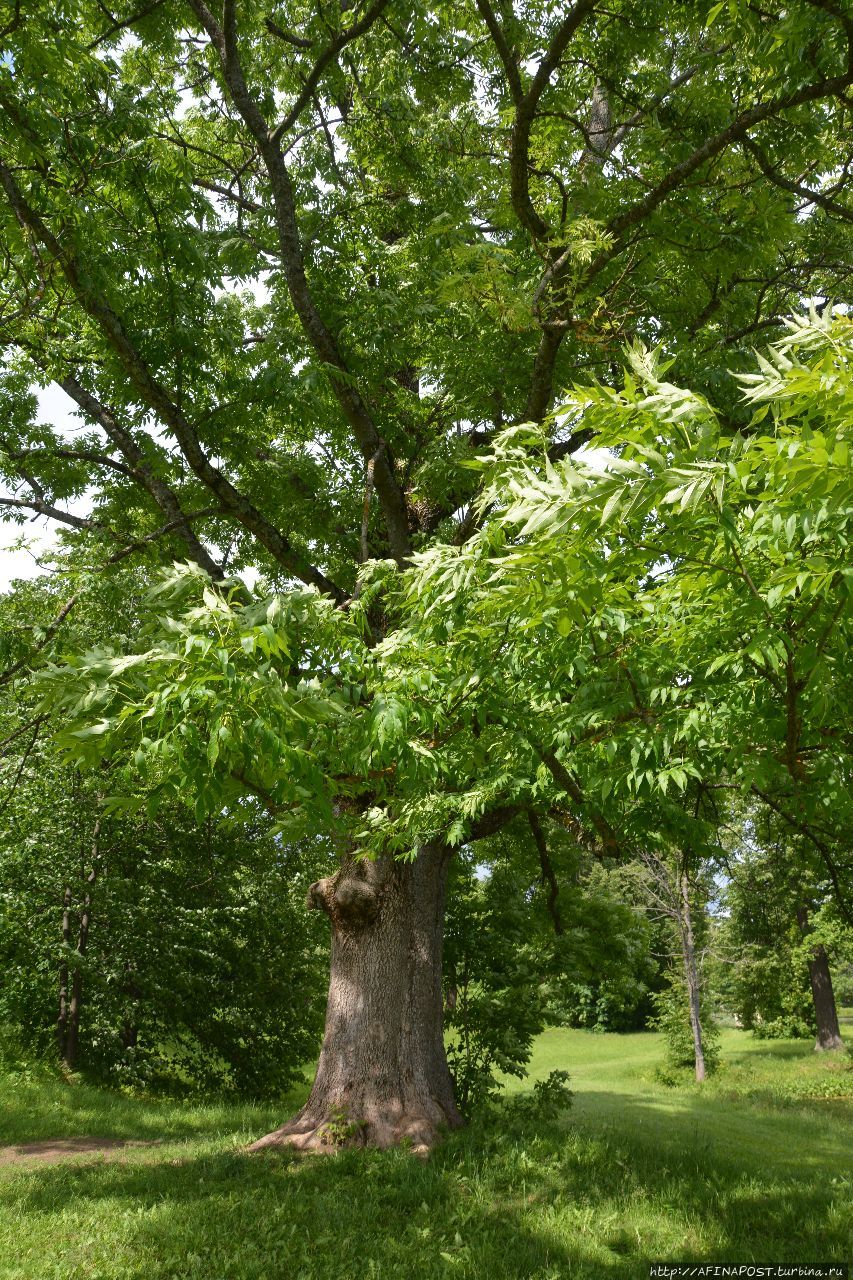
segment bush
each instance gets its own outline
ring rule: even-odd
[[[457,1104],[464,1115],[470,1115],[501,1090],[500,1074],[524,1077],[534,1038],[545,1024],[539,953],[535,941],[531,943],[530,909],[522,894],[505,882],[510,873],[505,865],[496,866],[488,877],[462,856],[453,868],[445,941],[445,1021],[448,1032],[448,1061],[454,1081]]]
[[[569,1086],[570,1076],[567,1071],[558,1069],[552,1071],[545,1079],[535,1081],[530,1092],[519,1093],[492,1100],[480,1110],[478,1118],[494,1129],[498,1129],[504,1137],[516,1129],[539,1123],[550,1124],[573,1106],[574,1094]]]
[[[562,1112],[572,1107],[574,1098],[574,1094],[569,1085],[570,1076],[568,1071],[555,1069],[543,1080],[539,1080],[534,1083],[532,1096],[529,1100],[534,1114],[540,1119],[554,1119]]]
[[[565,983],[549,995],[548,1008],[549,1020],[560,1025],[584,1028],[599,1032],[640,1030],[646,1026],[653,1013],[650,986],[639,977],[629,982],[614,982],[607,979]]]

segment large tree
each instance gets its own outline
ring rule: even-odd
[[[612,852],[615,833],[582,796],[560,737],[533,743],[500,773],[491,766],[503,729],[475,724],[437,803],[417,807],[417,756],[429,777],[431,745],[420,737],[408,758],[376,760],[399,737],[400,701],[373,688],[369,716],[342,730],[340,710],[366,699],[364,673],[398,622],[394,611],[357,571],[369,559],[403,570],[416,552],[467,543],[482,519],[477,471],[461,466],[510,423],[547,422],[550,461],[572,455],[591,434],[576,418],[546,419],[556,394],[571,380],[613,376],[624,338],[662,336],[682,375],[717,400],[728,430],[745,416],[719,368],[738,364],[754,334],[772,330],[803,293],[843,295],[850,272],[847,121],[853,74],[853,20],[831,0],[797,0],[778,13],[751,4],[549,3],[276,3],[161,0],[144,3],[7,3],[0,60],[3,372],[5,509],[11,517],[45,516],[77,532],[102,566],[129,553],[179,554],[220,584],[234,568],[255,567],[279,596],[238,616],[217,589],[176,630],[199,663],[181,691],[183,731],[165,726],[171,703],[163,696],[159,751],[186,763],[203,702],[205,759],[188,770],[203,812],[240,787],[270,807],[301,807],[340,840],[341,868],[311,894],[332,920],[332,972],[325,1043],[310,1103],[274,1140],[320,1143],[330,1118],[346,1114],[364,1141],[430,1143],[440,1127],[459,1123],[442,1044],[440,970],[444,885],[453,845],[493,832],[522,808],[547,813],[559,792],[562,819]],[[28,388],[55,380],[81,411],[81,430],[70,437],[39,421]],[[395,838],[377,814],[406,777],[406,821]],[[447,705],[462,707],[473,689],[468,671]],[[424,651],[423,702],[429,707],[429,652]],[[426,635],[437,668],[442,641]]]

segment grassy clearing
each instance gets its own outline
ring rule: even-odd
[[[288,1104],[270,1107],[192,1106],[123,1098],[55,1083],[0,1084],[1,1142],[87,1134],[109,1137],[163,1138],[162,1145],[102,1159],[0,1168],[0,1278],[11,1280],[353,1280],[363,1277],[459,1277],[524,1280],[645,1276],[649,1259],[805,1262],[849,1258],[853,1164],[853,1099],[837,1097],[851,1081],[844,1065],[818,1059],[807,1044],[757,1042],[741,1031],[724,1032],[725,1070],[709,1086],[666,1088],[653,1079],[662,1048],[655,1035],[612,1036],[561,1030],[547,1032],[538,1042],[532,1074],[568,1067],[577,1093],[574,1111],[548,1125],[517,1118],[480,1125],[452,1138],[426,1163],[402,1153],[344,1153],[335,1157],[243,1156],[241,1146],[280,1119]]]

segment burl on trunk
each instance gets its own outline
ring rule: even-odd
[[[252,1151],[280,1144],[325,1151],[340,1145],[365,1145],[385,1148],[407,1141],[416,1152],[429,1150],[443,1130],[461,1126],[443,1042],[441,966],[445,896],[449,850],[439,842],[423,846],[413,862],[350,860],[334,875],[311,886],[308,905],[327,911],[332,927],[331,971],[324,1039],[314,1084],[306,1106],[285,1125],[253,1144]]]

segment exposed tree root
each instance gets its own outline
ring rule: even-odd
[[[315,1108],[306,1107],[283,1126],[257,1140],[248,1149],[253,1152],[285,1147],[305,1152],[333,1153],[345,1148],[363,1148],[386,1149],[402,1147],[417,1155],[425,1156],[437,1145],[448,1130],[460,1127],[459,1116],[448,1117],[437,1104],[433,1103],[427,1107],[405,1109],[401,1106],[363,1107],[357,1115],[351,1108],[328,1109],[320,1119]]]

